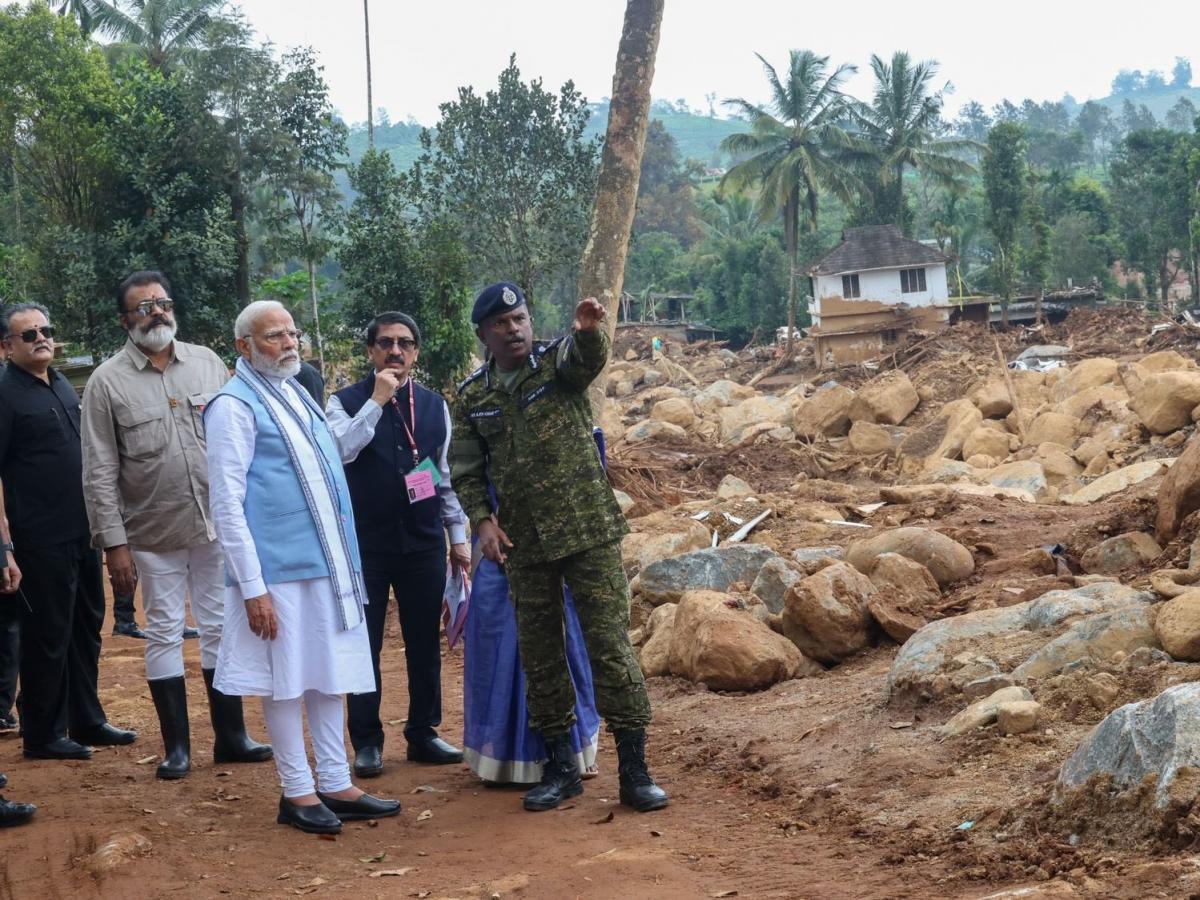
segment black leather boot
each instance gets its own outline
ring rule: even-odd
[[[148,682],[159,721],[165,749],[165,757],[156,770],[157,778],[171,780],[184,778],[190,770],[190,737],[185,680],[184,675],[171,678],[153,680]]]
[[[242,698],[225,694],[216,689],[213,684],[215,669],[202,669],[207,691],[211,721],[215,736],[214,751],[214,763],[248,763],[269,761],[274,757],[271,745],[255,742],[247,735],[244,722]]]
[[[666,807],[669,802],[666,792],[656,785],[648,771],[645,759],[645,729],[614,731],[617,746],[620,802],[639,812],[653,811]]]
[[[540,783],[524,795],[524,809],[532,811],[542,811],[556,808],[566,799],[583,793],[582,781],[572,748],[569,733],[557,736],[544,738],[548,756],[543,771]]]

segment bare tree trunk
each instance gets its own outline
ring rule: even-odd
[[[375,146],[374,136],[373,113],[372,84],[371,50],[369,24],[369,0],[363,0],[364,12],[365,51],[367,76],[367,120],[369,149],[373,150]]]
[[[319,315],[319,310],[317,294],[314,262],[310,258],[307,262],[308,284],[309,297],[314,321],[315,340],[318,356],[319,367],[324,378],[325,374],[323,348],[323,340]]]
[[[798,229],[798,197],[790,196],[786,204],[784,213],[785,239],[789,264],[787,327],[787,335],[785,353],[785,359],[792,359],[797,307]]]
[[[235,257],[235,284],[239,303],[243,306],[248,305],[251,299],[249,252],[250,243],[246,230],[246,201],[241,170],[240,154],[231,177],[230,199],[234,229]]]
[[[587,245],[582,258],[579,282],[579,297],[597,297],[608,310],[604,325],[611,339],[615,331],[629,242],[634,218],[651,100],[650,92],[660,32],[664,0],[628,0],[615,70],[608,123]],[[594,382],[589,392],[594,418],[598,420],[603,406],[608,368]]]

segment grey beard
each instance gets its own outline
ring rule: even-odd
[[[175,325],[161,324],[145,331],[141,327],[135,328],[135,335],[134,340],[137,345],[155,353],[162,351],[173,341],[176,333]]]
[[[261,373],[268,376],[283,379],[297,375],[301,368],[298,354],[287,360],[274,360],[259,351],[252,343],[250,347],[251,355],[251,363],[254,368]]]

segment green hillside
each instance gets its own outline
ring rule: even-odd
[[[1123,94],[1116,94],[1094,101],[1110,109],[1115,114],[1120,114],[1124,103],[1127,99],[1137,106],[1145,105],[1161,126],[1165,122],[1167,113],[1181,97],[1186,97],[1200,109],[1200,87],[1190,87],[1186,88],[1168,88],[1156,91],[1146,90]]]

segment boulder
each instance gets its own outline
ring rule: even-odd
[[[1154,624],[1155,632],[1163,649],[1175,659],[1192,662],[1200,661],[1200,590],[1189,590],[1169,600],[1160,606]]]
[[[687,434],[682,427],[666,422],[651,419],[639,422],[629,427],[624,434],[624,440],[628,443],[639,443],[652,440],[666,442],[681,441],[686,440]]]
[[[1038,446],[1036,459],[1041,466],[1047,483],[1050,487],[1060,489],[1068,485],[1074,486],[1075,480],[1083,473],[1083,468],[1071,455],[1069,449],[1056,444],[1044,443]]]
[[[926,614],[940,599],[940,591],[937,582],[924,566],[896,553],[884,553],[879,556],[870,574],[870,579],[878,591],[868,597],[868,610],[889,637],[902,644],[927,623]]]
[[[651,368],[644,371],[642,378],[644,384],[652,387],[657,385],[666,384],[669,380],[669,376],[665,373],[657,369]]]
[[[1158,490],[1155,526],[1156,536],[1160,542],[1166,543],[1175,537],[1182,522],[1189,514],[1200,508],[1200,442],[1192,438],[1167,474]]]
[[[911,476],[919,473],[931,463],[944,459],[956,459],[961,457],[964,443],[982,421],[981,413],[969,400],[961,399],[946,404],[938,416],[924,426],[911,431],[904,438],[896,452],[902,474]]]
[[[849,411],[849,416],[852,422],[862,421],[888,425],[899,425],[916,409],[921,400],[906,373],[898,370],[892,370],[874,378],[859,387]]]
[[[1117,378],[1118,362],[1112,358],[1097,357],[1084,360],[1074,366],[1056,389],[1057,399],[1062,400],[1089,388],[1093,388],[1113,382]]]
[[[900,527],[850,543],[846,550],[845,560],[866,575],[873,570],[877,558],[884,553],[896,553],[923,565],[941,587],[960,580],[974,572],[974,561],[970,551],[964,546],[932,529],[917,527]]]
[[[1019,686],[1003,687],[988,696],[974,702],[947,721],[940,729],[943,734],[950,736],[963,734],[994,722],[1002,705],[1008,703],[1033,701],[1033,696],[1026,688]]]
[[[1072,458],[1080,465],[1086,467],[1098,456],[1107,456],[1107,442],[1094,438],[1088,438],[1080,443],[1072,452]]]
[[[797,435],[810,440],[823,436],[841,436],[847,434],[851,424],[849,414],[855,395],[853,391],[841,385],[830,385],[817,390],[812,397],[802,402],[795,410],[792,427]]]
[[[751,592],[760,599],[771,613],[777,614],[782,613],[785,605],[784,598],[789,588],[803,577],[802,573],[781,558],[774,558],[767,561],[762,567],[750,588]]]
[[[756,544],[740,544],[727,547],[699,550],[652,563],[642,570],[639,577],[639,592],[653,604],[678,601],[685,592],[697,590],[724,591],[737,582],[753,583],[762,567],[769,560],[778,556],[769,548]]]
[[[689,429],[695,424],[696,414],[691,401],[681,397],[661,399],[654,404],[650,411],[650,419],[666,422],[684,429]]]
[[[645,677],[652,677],[670,674],[670,650],[673,639],[676,613],[678,608],[678,604],[665,604],[653,610],[648,625],[650,637],[640,649],[639,662]]]
[[[630,510],[636,505],[635,501],[625,492],[615,488],[613,492],[622,513],[627,515]]]
[[[727,474],[717,487],[716,498],[720,501],[753,495],[755,491],[749,484],[742,479],[732,474]]]
[[[852,566],[839,561],[795,583],[787,592],[782,619],[782,631],[806,656],[831,665],[869,646],[872,635],[872,621],[866,602],[876,590],[872,582]]]
[[[1106,474],[1071,494],[1060,497],[1063,502],[1074,505],[1090,503],[1103,499],[1162,473],[1172,465],[1175,459],[1159,459],[1136,463]]]
[[[1166,434],[1190,424],[1192,411],[1200,404],[1200,371],[1167,371],[1148,376],[1131,394],[1129,406],[1137,415],[1143,424],[1153,433]]]
[[[1128,568],[1145,564],[1158,557],[1163,552],[1161,548],[1150,535],[1140,532],[1129,532],[1109,538],[1085,551],[1081,558],[1081,566],[1084,572],[1090,574],[1114,574]]]
[[[1200,767],[1200,683],[1191,682],[1168,688],[1156,697],[1119,707],[1094,728],[1061,767],[1054,793],[1055,799],[1061,802],[1068,792],[1086,787],[1090,779],[1101,777],[1108,779],[1111,793],[1140,789],[1147,778],[1154,779],[1154,806],[1161,811],[1174,801],[1188,808],[1196,799],[1200,783],[1195,777],[1195,770]]]
[[[990,456],[979,454],[968,457],[965,461],[968,466],[977,469],[990,469],[995,467],[1000,463],[997,459]]]
[[[1165,350],[1150,354],[1142,358],[1138,364],[1148,373],[1156,373],[1180,370],[1193,370],[1197,367],[1195,362],[1186,358],[1176,351],[1172,350]]]
[[[676,675],[706,685],[712,690],[735,691],[761,690],[783,680],[819,672],[821,668],[805,658],[796,646],[745,611],[736,608],[736,600],[724,594],[710,591],[691,591],[683,595],[675,614],[669,658],[670,671]]]
[[[1041,708],[1040,704],[1032,700],[1011,701],[1000,704],[997,708],[997,730],[1003,735],[1011,735],[1025,733],[1036,727]]]
[[[1048,411],[1037,416],[1027,428],[1025,445],[1035,447],[1044,442],[1050,442],[1067,447],[1073,447],[1082,424],[1078,418],[1060,412]]]
[[[766,423],[774,423],[771,428],[788,422],[792,415],[791,405],[781,398],[765,395],[758,395],[724,408],[719,411],[721,442],[726,443],[737,443],[746,427]]]
[[[848,443],[851,450],[862,455],[873,456],[881,454],[891,454],[898,447],[906,432],[903,428],[896,426],[881,425],[863,421],[855,421],[849,429]]]
[[[1033,460],[1024,460],[999,465],[983,473],[982,478],[986,483],[995,487],[1013,489],[1028,492],[1036,498],[1044,496],[1049,488],[1045,472],[1040,462]]]
[[[1081,419],[1093,410],[1098,409],[1110,417],[1120,417],[1127,415],[1129,394],[1121,385],[1107,384],[1083,390],[1063,400],[1058,407],[1058,412]]]
[[[1071,626],[1061,635],[1047,643],[1013,670],[1012,675],[1015,681],[1020,682],[1044,677],[1061,671],[1073,662],[1090,659],[1095,662],[1108,662],[1119,654],[1127,655],[1141,647],[1157,648],[1158,644],[1153,625],[1153,608],[1145,605],[1135,605],[1091,616]]]
[[[755,396],[756,392],[753,388],[741,385],[731,381],[722,379],[715,382],[698,393],[693,399],[693,403],[697,412],[702,415],[708,415],[715,414],[719,409]]]
[[[622,556],[628,571],[644,569],[652,563],[695,550],[707,548],[711,543],[711,534],[705,525],[689,518],[676,518],[668,512],[661,512],[630,521],[631,532],[622,539]]]
[[[965,459],[978,455],[983,455],[991,457],[997,460],[1003,460],[1011,453],[1018,449],[1016,439],[1007,433],[998,431],[993,428],[980,426],[973,430],[963,445],[962,452]]]
[[[974,405],[979,409],[983,417],[989,419],[998,419],[1006,416],[1014,409],[1007,385],[1002,377],[992,377],[981,383],[970,393],[969,398]]]

